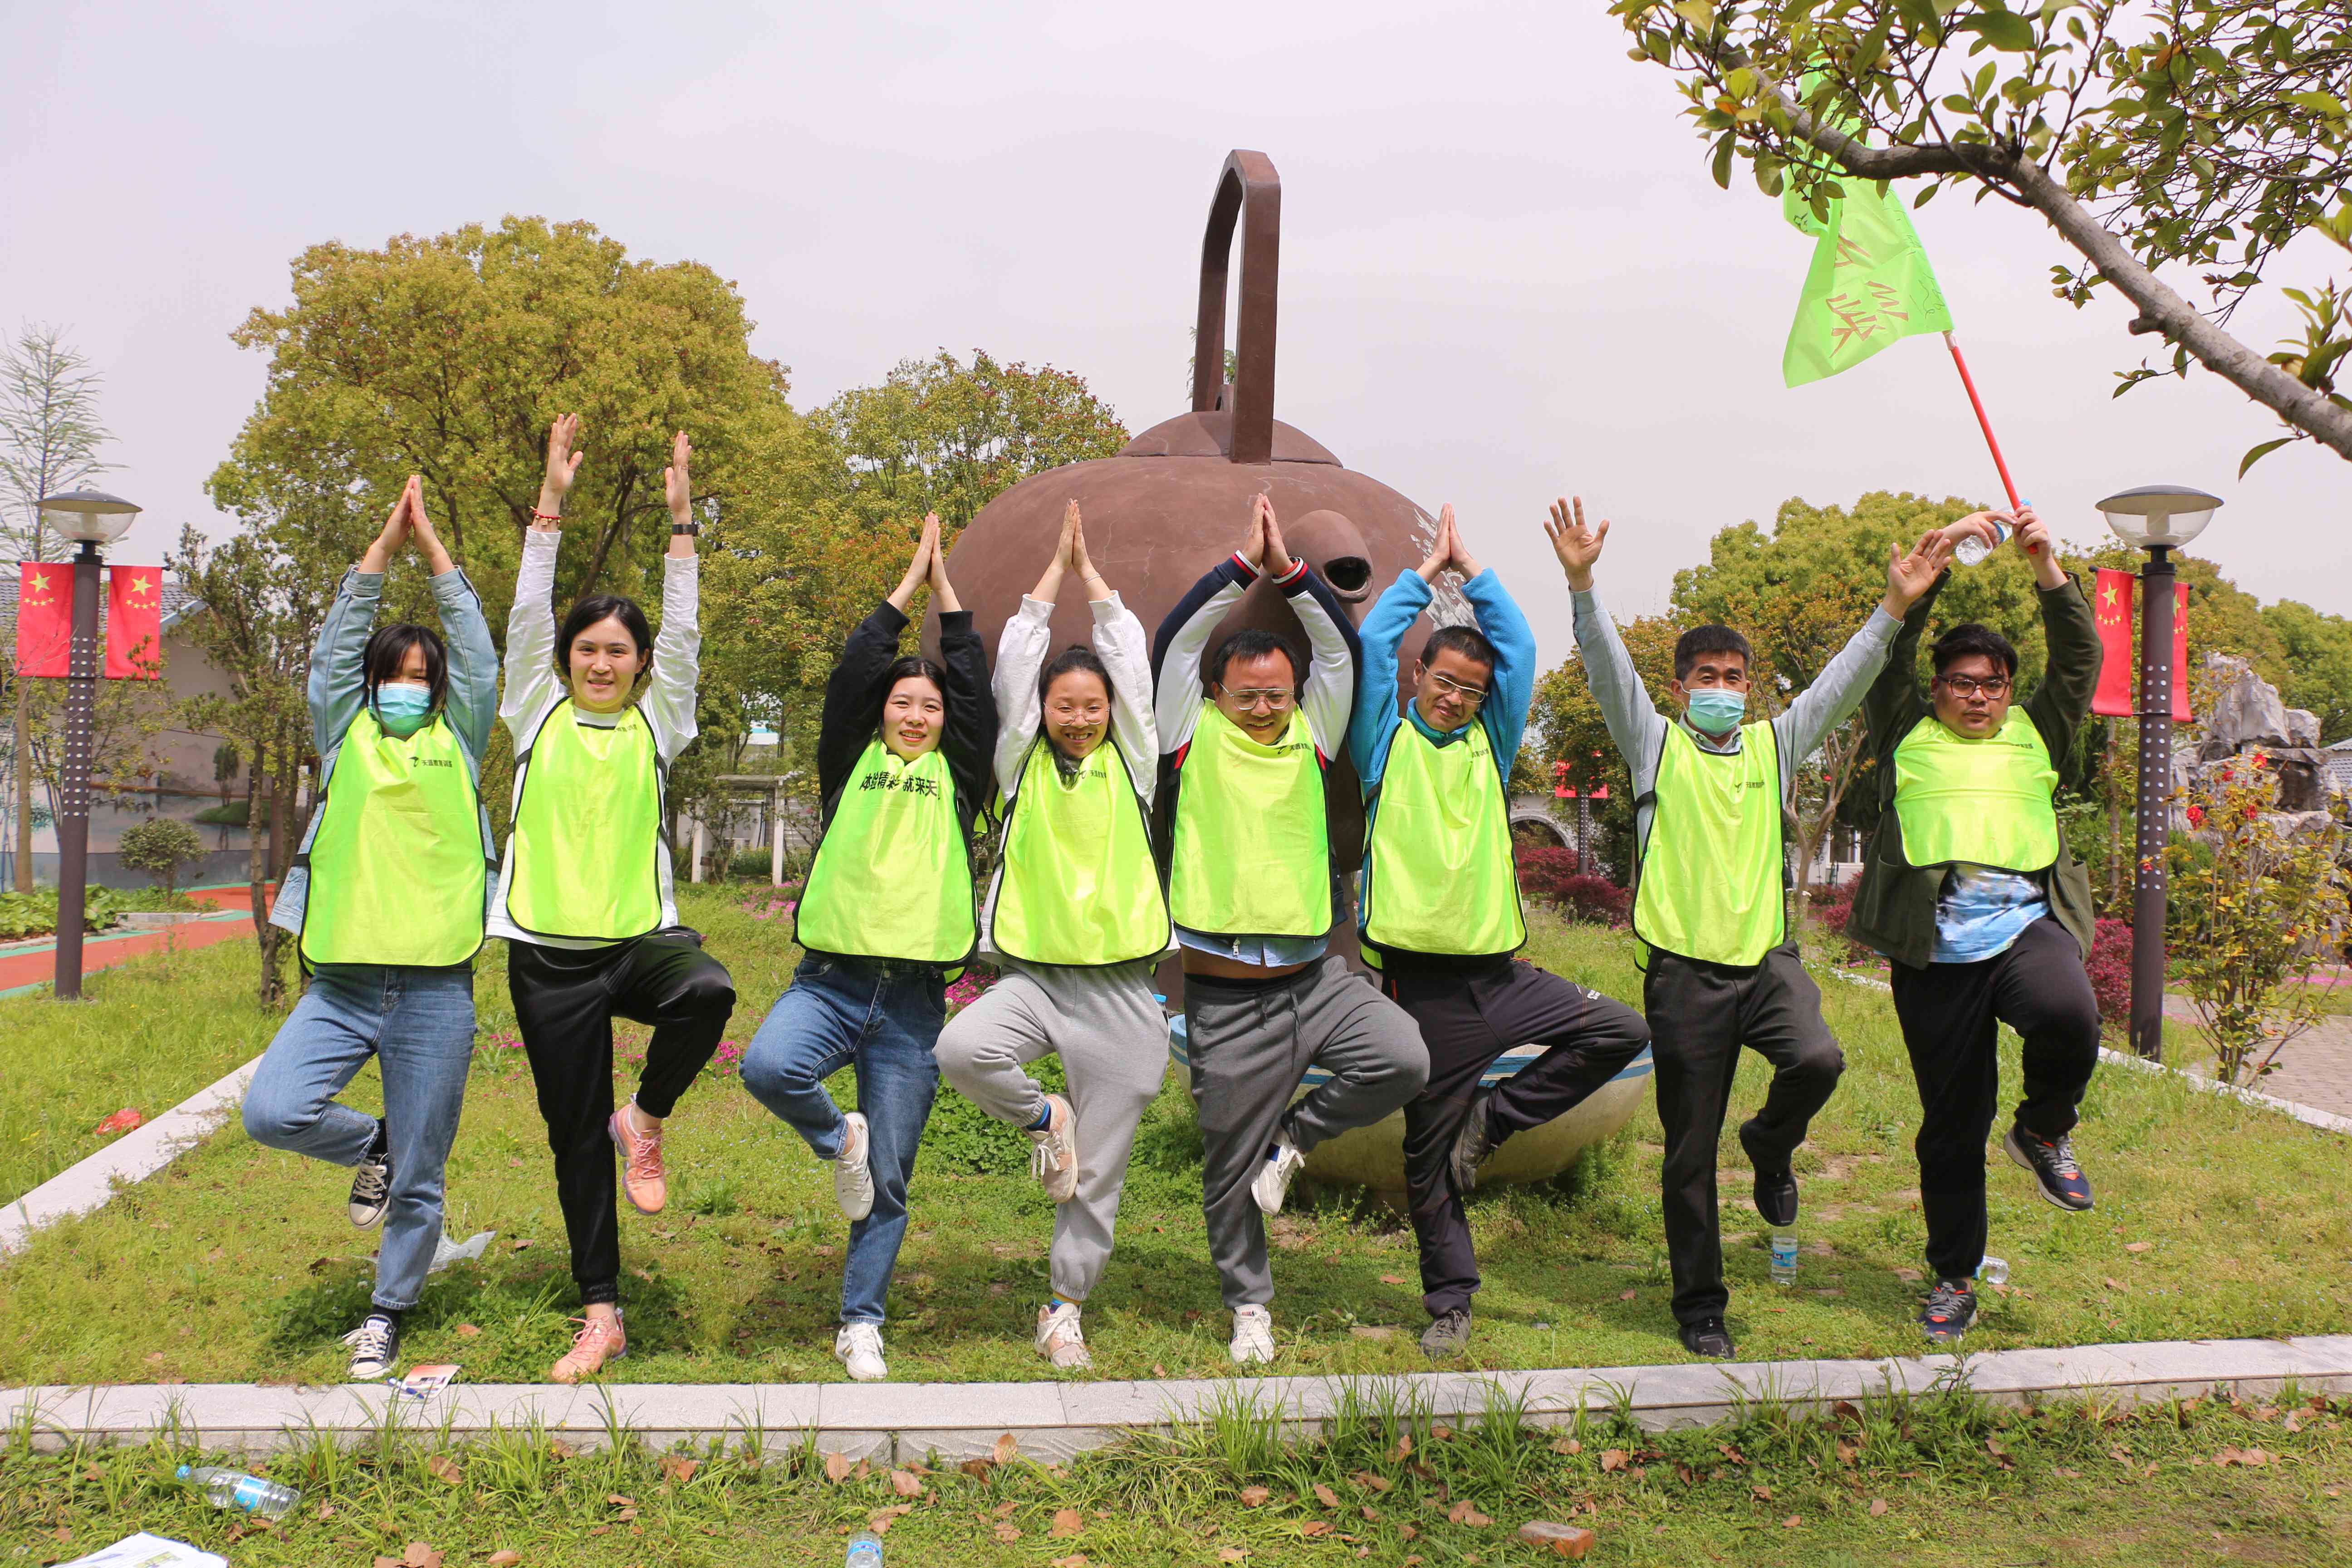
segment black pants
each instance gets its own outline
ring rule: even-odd
[[[509,989],[548,1133],[576,1280],[583,1304],[617,1302],[620,1267],[617,1237],[615,1156],[606,1124],[614,1112],[612,1021],[615,1016],[655,1027],[635,1099],[646,1114],[664,1118],[716,1051],[735,1003],[731,978],[721,963],[703,952],[698,932],[676,927],[611,946],[575,951],[510,941],[509,946]]]
[[[1526,963],[1488,960],[1445,965],[1391,957],[1383,987],[1417,1024],[1431,1060],[1427,1086],[1405,1106],[1404,1163],[1412,1223],[1416,1234],[1425,1306],[1433,1318],[1469,1303],[1480,1282],[1472,1237],[1449,1160],[1485,1072],[1507,1049],[1529,1044],[1548,1047],[1543,1055],[1497,1087],[1486,1108],[1496,1142],[1561,1116],[1617,1075],[1648,1043],[1650,1029],[1634,1009]]]
[[[1766,1169],[1785,1169],[1805,1137],[1810,1120],[1827,1101],[1843,1068],[1843,1055],[1821,1017],[1820,994],[1790,942],[1751,967],[1717,964],[1651,950],[1644,984],[1644,1010],[1653,1028],[1658,1109],[1665,1140],[1661,1182],[1664,1229],[1674,1280],[1673,1314],[1683,1326],[1721,1317],[1729,1299],[1723,1280],[1717,1182],[1718,1144],[1742,1046],[1759,1052],[1775,1069],[1765,1104],[1739,1131],[1750,1161]]]
[[[2054,1139],[2070,1132],[2097,1061],[2100,1028],[2096,1000],[2076,940],[2053,917],[2035,921],[2004,952],[1977,963],[1892,966],[1893,996],[1920,1096],[1924,1117],[1916,1142],[1928,1262],[1938,1279],[1970,1279],[1981,1262],[1987,1237],[1986,1144],[1999,1095],[1996,1022],[2008,1024],[2021,1036],[2024,1097],[2015,1113],[2017,1123],[2040,1138]]]

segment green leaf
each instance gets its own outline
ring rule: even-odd
[[[1675,14],[1700,30],[1712,30],[1715,20],[1715,7],[1706,0],[1677,0],[1672,8]]]
[[[1936,0],[1897,0],[1897,8],[1904,22],[1913,34],[1930,45],[1942,41],[1941,16]]]
[[[2030,18],[2003,10],[1987,10],[1963,20],[1955,30],[1975,32],[1992,48],[2007,52],[2031,52],[2035,47],[2037,35]]]
[[[2306,90],[2286,94],[2286,100],[2322,115],[2340,119],[2346,116],[2346,108],[2343,102],[2331,94],[2322,90]]]
[[[2275,439],[2255,446],[2245,454],[2238,470],[2238,477],[2242,478],[2254,463],[2269,453],[2299,438],[2295,437],[2289,437]]]
[[[1719,188],[1728,189],[1730,166],[1734,146],[1734,136],[1727,132],[1718,140],[1713,157],[1711,169],[1712,176]]]

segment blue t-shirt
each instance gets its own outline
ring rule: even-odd
[[[2030,925],[2049,912],[2047,900],[2041,885],[2031,876],[1961,862],[1948,870],[1936,905],[1936,932],[1930,954],[1932,963],[1979,963],[2004,952]]]

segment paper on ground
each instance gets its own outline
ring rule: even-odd
[[[74,1560],[59,1568],[228,1568],[226,1560],[182,1542],[142,1531],[95,1552]]]
[[[457,1261],[478,1259],[495,1237],[495,1231],[484,1231],[476,1234],[462,1243],[453,1244],[445,1234],[436,1243],[435,1255],[428,1268],[428,1274],[440,1272]]]

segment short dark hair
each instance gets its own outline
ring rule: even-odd
[[[1951,664],[1964,657],[1983,656],[2000,664],[2007,676],[2013,679],[2020,662],[2016,649],[2003,635],[1983,625],[1972,622],[1956,626],[1942,633],[1930,648],[1934,671],[1940,678]]]
[[[397,678],[410,647],[422,647],[431,709],[437,711],[446,699],[447,684],[446,653],[443,638],[434,629],[412,623],[397,623],[377,628],[370,637],[362,654],[363,700],[369,709],[376,708],[381,683]]]
[[[1450,649],[1487,668],[1491,672],[1499,663],[1499,651],[1491,641],[1475,627],[1458,625],[1438,627],[1425,641],[1420,656],[1423,664],[1432,663],[1439,653]]]
[[[1040,673],[1038,689],[1041,704],[1058,677],[1075,670],[1091,673],[1101,680],[1108,695],[1113,689],[1111,679],[1103,662],[1093,650],[1083,645],[1074,645],[1066,647],[1045,665]]]
[[[651,649],[654,639],[645,613],[634,599],[615,595],[597,595],[578,601],[563,619],[553,651],[553,661],[559,672],[569,676],[569,650],[574,640],[587,628],[607,618],[618,618],[630,635],[637,651],[643,655]]]
[[[1752,647],[1746,637],[1734,629],[1719,625],[1706,625],[1687,630],[1678,637],[1674,649],[1675,677],[1677,680],[1685,679],[1700,657],[1710,654],[1736,653],[1751,670],[1754,661]]]
[[[1286,657],[1292,668],[1295,685],[1303,685],[1308,663],[1300,649],[1289,639],[1257,627],[1246,627],[1231,634],[1211,656],[1205,674],[1211,683],[1223,686],[1226,668],[1234,658],[1254,659],[1278,652]]]

